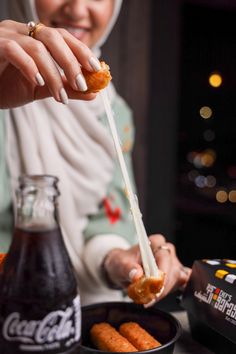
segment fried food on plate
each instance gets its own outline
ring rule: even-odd
[[[160,271],[160,273],[159,277],[152,277],[154,276],[149,277],[143,276],[136,281],[132,283],[128,286],[128,295],[135,303],[140,304],[147,304],[149,303],[157,297],[161,292],[163,288],[164,278],[164,273]]]
[[[106,87],[108,85],[112,78],[110,73],[110,69],[108,65],[103,61],[101,61],[101,70],[100,70],[96,72],[92,72],[88,71],[82,67],[81,69],[86,81],[88,88],[89,89],[85,92],[88,93],[94,93],[99,91]]]
[[[110,352],[137,352],[137,349],[113,327],[110,324],[104,322],[93,325],[90,331],[91,340],[97,349],[102,350]]]
[[[152,349],[161,346],[161,343],[159,342],[153,337],[137,323],[135,322],[127,322],[122,324],[119,328],[119,330],[120,334],[124,337],[139,350],[139,351]]]

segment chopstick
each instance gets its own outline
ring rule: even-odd
[[[148,277],[153,276],[158,277],[159,272],[150,244],[143,222],[142,215],[139,207],[138,200],[137,196],[134,194],[127,169],[122,151],[121,145],[117,131],[113,113],[106,89],[100,91],[101,97],[103,101],[109,125],[114,143],[118,159],[123,177],[125,184],[127,192],[127,197],[129,201],[132,214],[138,238],[141,256],[142,263],[144,270],[145,276]]]

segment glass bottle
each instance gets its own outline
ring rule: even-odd
[[[0,354],[45,353],[51,354],[60,353],[78,353],[81,331],[81,319],[80,298],[77,291],[77,286],[71,263],[63,240],[57,217],[57,200],[59,193],[57,186],[58,181],[57,177],[46,175],[37,175],[33,176],[24,176],[19,178],[19,188],[17,192],[17,214],[12,243],[6,258],[0,282]]]

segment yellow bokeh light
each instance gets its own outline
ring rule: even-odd
[[[203,119],[207,119],[211,118],[211,117],[213,113],[211,108],[207,106],[203,106],[202,108],[201,106],[200,112],[199,110],[200,115]]]
[[[214,73],[210,75],[209,78],[209,82],[211,86],[217,88],[221,86],[222,82],[222,76],[218,73]]]
[[[220,203],[224,203],[226,202],[228,198],[228,194],[223,190],[219,190],[216,194],[216,200]]]
[[[213,154],[207,153],[203,153],[201,157],[201,162],[204,167],[211,167],[214,163],[215,160],[213,156],[211,155]]]
[[[233,203],[236,203],[236,190],[232,190],[229,192],[229,196],[227,197],[229,197],[229,201]]]

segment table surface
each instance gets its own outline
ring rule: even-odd
[[[213,354],[215,353],[211,351],[206,348],[199,343],[197,342],[191,337],[187,314],[185,311],[180,311],[176,312],[172,312],[172,315],[178,319],[182,326],[183,330],[183,332],[180,338],[177,342],[175,346],[174,354]]]

